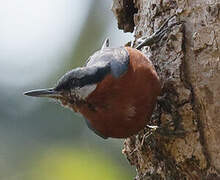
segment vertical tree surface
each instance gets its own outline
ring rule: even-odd
[[[136,180],[153,179],[220,179],[220,49],[220,2],[217,0],[114,0],[112,9],[118,21],[119,28],[127,32],[134,32],[135,40],[142,37],[151,35],[169,17],[174,14],[179,15],[170,21],[185,20],[184,24],[173,27],[170,33],[162,41],[151,47],[144,47],[141,51],[145,53],[153,63],[160,77],[163,89],[151,120],[151,125],[157,125],[162,126],[153,133],[149,133],[149,129],[143,130],[138,135],[125,139],[123,152],[131,164],[135,166],[137,170]]]

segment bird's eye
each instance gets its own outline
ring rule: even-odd
[[[70,89],[70,83],[71,81],[65,77],[62,77],[58,82],[55,88],[57,91],[68,90]]]

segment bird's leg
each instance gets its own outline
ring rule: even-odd
[[[152,135],[159,127],[157,126],[152,126],[148,125],[145,127],[147,127],[151,130],[147,131],[148,132],[144,134],[141,141],[141,148],[144,144],[145,139]]]
[[[183,21],[173,22],[175,23],[169,24],[169,22],[174,16],[178,16],[176,15],[177,14],[173,15],[167,19],[159,29],[150,36],[148,37],[143,37],[139,40],[142,42],[135,47],[135,48],[139,50],[144,46],[150,46],[160,41],[166,33],[170,31],[173,26],[178,25],[183,23]]]
[[[147,130],[147,131],[143,136],[141,139],[141,144],[140,142],[141,146],[139,147],[143,147],[145,140],[152,135],[153,135],[154,131],[155,133],[157,129],[161,127],[157,126],[146,125],[146,127],[150,129],[151,130]]]

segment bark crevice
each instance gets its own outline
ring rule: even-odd
[[[134,18],[133,18],[135,13],[137,13],[137,9],[138,10],[133,2],[133,0],[114,0],[113,3],[112,10],[114,14],[117,19],[118,23],[118,28],[124,30],[124,32],[133,32],[134,28]]]
[[[145,47],[140,50],[147,55],[153,63],[160,77],[162,84],[162,95],[158,98],[158,102],[151,120],[151,125],[165,126],[165,128],[150,134],[148,129],[142,130],[138,135],[125,139],[123,152],[131,164],[135,166],[137,170],[136,180],[149,179],[216,179],[220,178],[219,172],[220,166],[220,141],[218,137],[220,136],[220,103],[220,85],[219,81],[220,77],[220,54],[219,50],[220,44],[220,5],[214,0],[205,1],[195,0],[171,1],[151,0],[134,0],[135,6],[138,10],[133,16],[135,29],[134,35],[136,39],[145,36],[151,35],[169,17],[174,14],[178,14],[180,19],[185,21],[185,28],[181,25],[173,27],[167,38],[163,42],[151,47]],[[113,0],[118,2],[121,0]],[[174,122],[169,124],[168,122]]]

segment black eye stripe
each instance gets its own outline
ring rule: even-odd
[[[104,79],[104,78],[110,71],[110,66],[106,66],[105,68],[97,68],[97,70],[95,74],[87,75],[79,79],[73,79],[73,86],[76,87],[83,87],[83,86],[96,83]]]
[[[109,73],[110,73],[111,69],[110,65],[107,65],[103,67],[92,66],[90,67],[84,67],[84,69],[81,73],[79,69],[77,69],[72,71],[63,76],[58,83],[58,84],[55,89],[59,91],[60,90],[69,90],[76,87],[82,87],[86,85],[94,84],[104,79],[105,76]],[[74,72],[77,70],[79,72]],[[77,73],[78,77],[76,77],[76,75]],[[88,71],[87,72],[87,73],[84,72]],[[81,78],[78,78],[79,77]]]

